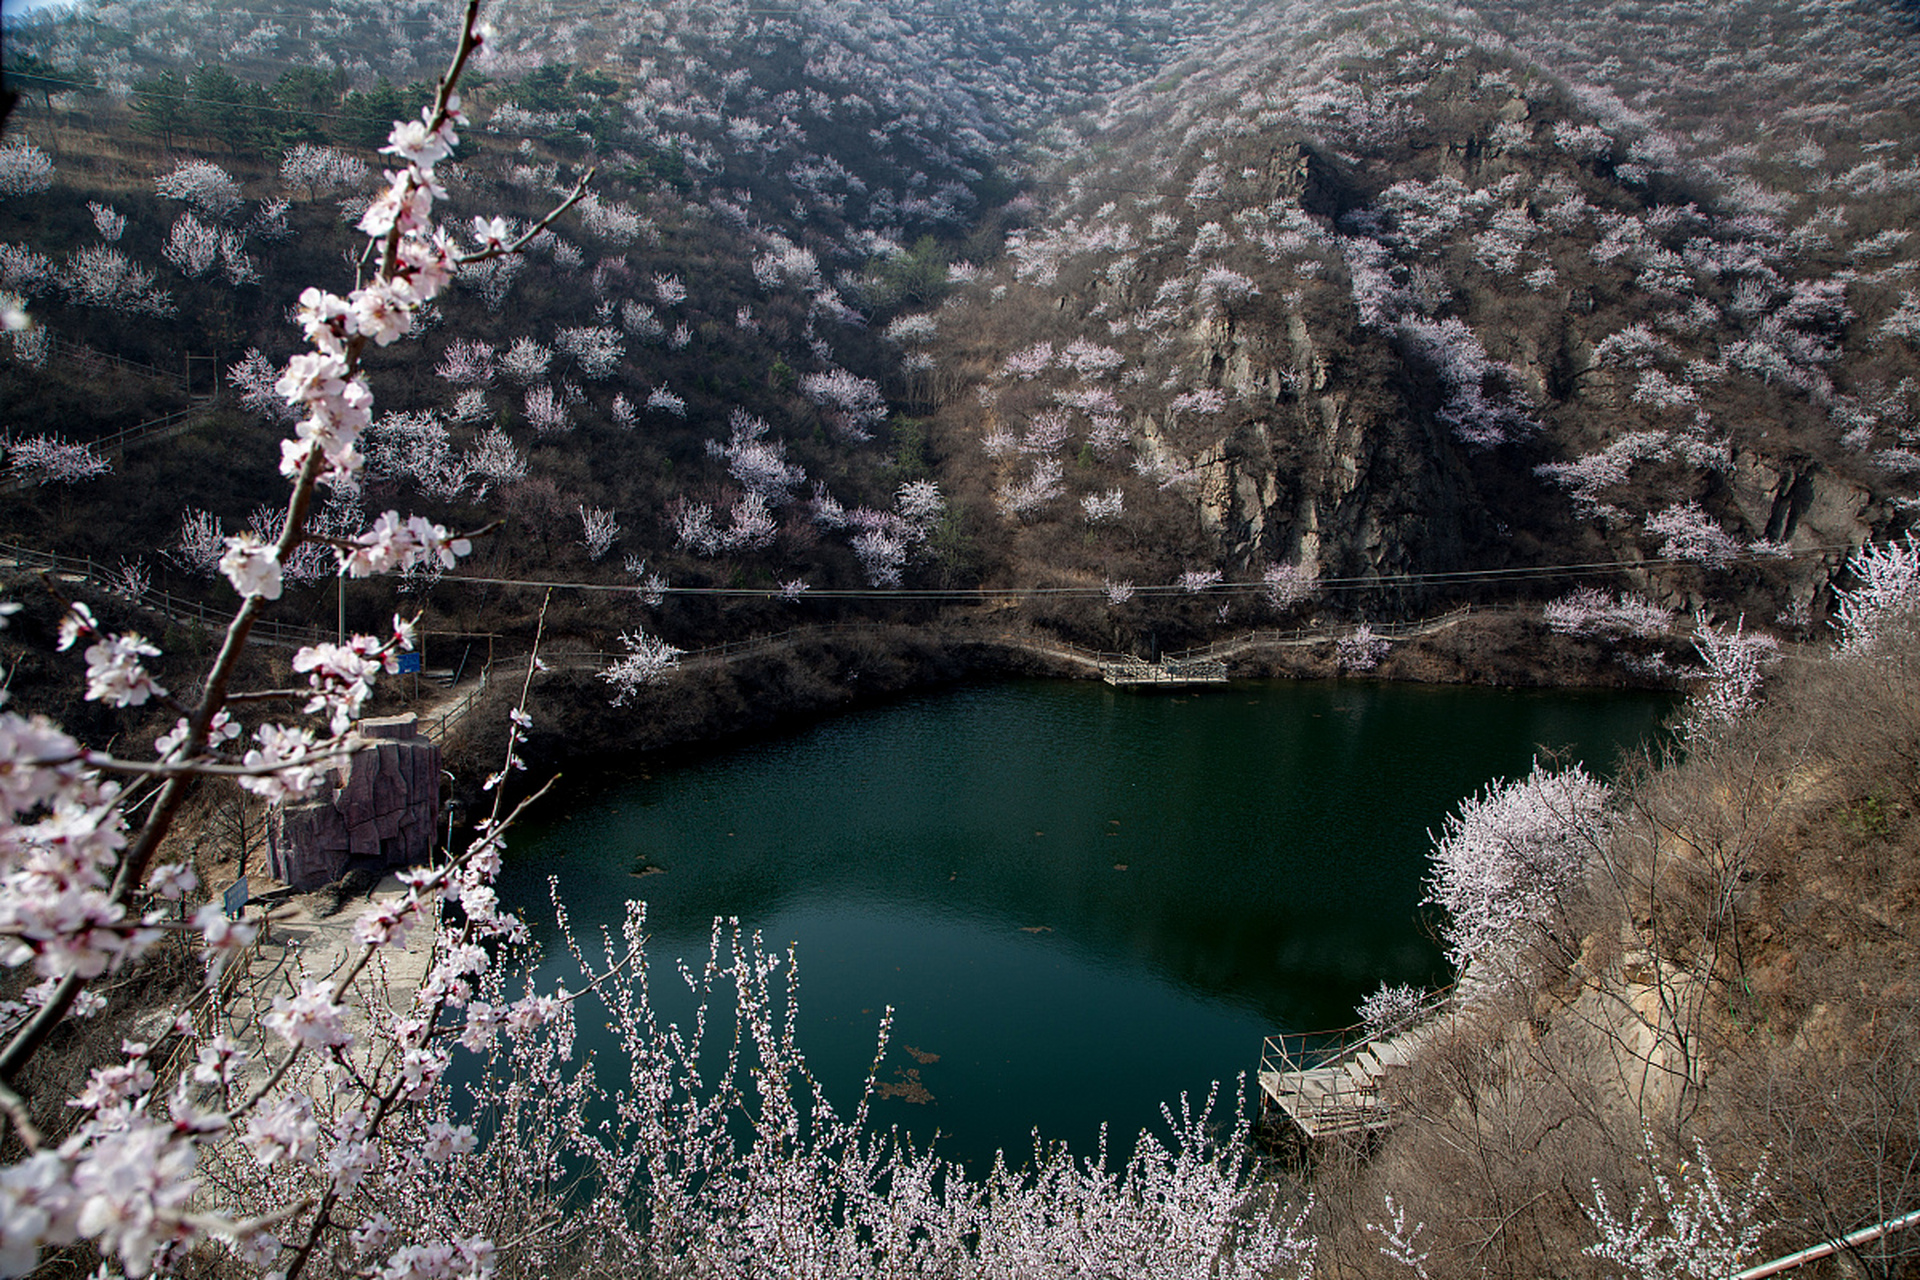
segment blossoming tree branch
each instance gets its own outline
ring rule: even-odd
[[[30,990],[0,1049],[0,1101],[26,1158],[0,1171],[0,1274],[19,1274],[35,1266],[42,1248],[86,1239],[131,1275],[147,1274],[199,1239],[218,1238],[260,1262],[282,1252],[272,1226],[299,1226],[279,1273],[294,1277],[343,1224],[333,1209],[376,1163],[394,1107],[436,1082],[449,1061],[439,1024],[490,961],[481,939],[521,937],[525,926],[499,911],[489,883],[499,864],[499,805],[463,857],[406,873],[406,896],[370,910],[353,931],[362,950],[342,974],[302,980],[296,994],[276,996],[261,1022],[278,1046],[250,1068],[250,1051],[224,1034],[201,1034],[218,1019],[221,973],[256,931],[209,902],[191,920],[209,959],[207,993],[178,1014],[174,1030],[200,1039],[198,1062],[159,1100],[151,1045],[127,1042],[123,1064],[99,1069],[72,1105],[83,1119],[61,1143],[48,1144],[12,1083],[62,1019],[98,1003],[87,985],[141,957],[167,932],[167,905],[198,887],[190,867],[155,860],[194,779],[225,776],[274,803],[302,798],[316,787],[382,671],[392,673],[414,636],[398,616],[389,634],[305,647],[291,661],[306,688],[241,692],[230,687],[255,621],[281,595],[283,571],[306,542],[329,544],[341,574],[359,577],[455,564],[472,542],[422,518],[389,511],[354,537],[316,535],[307,522],[319,485],[354,486],[364,458],[356,447],[373,403],[362,364],[368,343],[384,347],[409,334],[416,311],[446,287],[457,267],[517,252],[583,193],[586,180],[542,222],[512,238],[503,219],[474,219],[474,247],[464,248],[430,216],[444,191],[434,176],[466,123],[456,85],[486,36],[471,0],[452,62],[419,120],[396,122],[383,151],[398,163],[358,224],[368,237],[360,285],[344,298],[309,287],[297,312],[311,349],[291,360],[275,387],[299,419],[280,461],[292,487],[277,538],[228,536],[218,565],[242,600],[193,703],[174,698],[146,667],[159,650],[138,633],[106,633],[83,603],[71,603],[59,631],[62,651],[85,643],[87,698],[122,709],[158,701],[180,712],[175,727],[155,741],[156,760],[138,761],[89,749],[46,719],[0,712],[0,933],[7,965],[31,965],[44,982]],[[263,1167],[295,1161],[313,1144],[298,1094],[276,1090],[303,1053],[325,1056],[354,1100],[334,1122],[358,1141],[336,1155],[329,1185],[248,1221],[212,1211],[194,1174],[205,1147],[239,1133]],[[374,1033],[384,1053],[350,1058],[341,996],[381,946],[400,946],[442,896],[461,902],[466,920],[405,1016]],[[262,722],[243,745],[234,707],[292,699],[325,726]],[[471,1129],[441,1124],[423,1149],[429,1162],[474,1146]],[[478,1235],[443,1246],[469,1272],[491,1257],[492,1244]],[[470,1042],[499,1021],[470,1015]],[[371,1250],[382,1232],[363,1228],[355,1242]],[[128,823],[136,795],[148,812],[136,828]]]

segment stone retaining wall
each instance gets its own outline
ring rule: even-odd
[[[376,871],[425,862],[433,850],[439,815],[441,771],[441,749],[421,733],[413,714],[363,720],[346,743],[351,753],[329,770],[329,786],[313,799],[284,808],[276,838],[270,844],[270,873],[296,889],[309,889],[337,880],[354,864]]]

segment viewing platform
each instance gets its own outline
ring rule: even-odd
[[[1115,686],[1146,686],[1167,687],[1200,684],[1225,684],[1228,678],[1226,662],[1218,659],[1167,659],[1153,664],[1137,658],[1101,662],[1101,675],[1107,684]]]

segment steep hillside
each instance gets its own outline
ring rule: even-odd
[[[1559,807],[1547,830],[1581,829],[1574,845],[1586,871],[1529,921],[1513,947],[1488,946],[1476,961],[1476,997],[1389,1089],[1404,1121],[1373,1152],[1331,1151],[1318,1170],[1322,1276],[1721,1276],[1909,1214],[1920,1189],[1920,1028],[1915,1022],[1913,913],[1920,904],[1920,832],[1914,763],[1920,743],[1920,655],[1910,608],[1862,612],[1844,653],[1776,671],[1767,704],[1692,740],[1686,753],[1646,759],[1619,780],[1598,823]],[[1791,1274],[1904,1278],[1920,1269],[1920,1236],[1909,1229],[1854,1240],[1842,1257]],[[1382,1263],[1387,1230],[1413,1241],[1422,1267]],[[1522,806],[1509,806],[1507,831],[1524,843]]]
[[[593,169],[592,192],[522,259],[478,268],[376,372],[375,487],[328,509],[335,530],[402,503],[469,527],[506,516],[468,576],[574,582],[553,622],[598,646],[640,623],[683,645],[900,604],[898,589],[988,589],[1038,623],[1103,646],[1150,647],[1274,618],[1379,619],[1603,589],[1612,608],[1708,612],[1812,635],[1846,549],[1905,526],[1920,458],[1913,420],[1920,298],[1913,289],[1913,28],[1901,9],[1745,4],[1735,13],[1614,5],[1592,20],[1509,4],[1432,10],[1375,4],[1127,7],[1063,2],[1005,7],[508,5],[468,103],[481,127],[448,175],[457,235],[482,215],[524,227]],[[0,383],[15,466],[38,479],[56,439],[80,444],[181,408],[221,370],[227,401],[211,427],[9,506],[0,537],[128,565],[129,581],[215,599],[208,535],[270,518],[276,367],[297,345],[284,313],[302,286],[341,287],[388,119],[421,98],[445,36],[418,5],[251,12],[168,2],[15,23],[6,56],[27,93],[10,126],[0,225],[0,286],[24,297],[39,327],[14,337]],[[526,631],[536,597],[518,587],[417,583],[437,627]],[[314,555],[296,612],[331,617],[324,555]],[[184,372],[185,384],[92,360],[87,350]],[[348,615],[369,626],[392,602],[348,591]]]
[[[1913,112],[1914,30],[1899,14],[1861,6],[1833,16],[1759,4],[1735,17],[1681,13],[1562,22],[1546,11],[1426,12],[1403,7],[1264,5],[1160,76],[1043,138],[1044,220],[1012,235],[1007,260],[940,318],[979,394],[942,412],[940,440],[991,478],[1013,562],[1028,581],[1167,582],[1186,572],[1257,581],[1265,571],[1343,580],[1354,606],[1382,613],[1513,593],[1512,577],[1546,565],[1617,564],[1614,580],[1671,607],[1740,611],[1797,632],[1821,616],[1842,549],[1905,521],[1913,475],[1914,262],[1907,234],[1917,176],[1902,165]],[[1761,148],[1782,83],[1793,81],[1781,115],[1795,145]],[[1679,44],[1653,39],[1653,18],[1671,19]],[[1558,70],[1619,79],[1618,89],[1562,77]],[[1690,51],[1705,71],[1667,74]]]
[[[377,364],[372,493],[336,496],[326,528],[358,527],[383,503],[405,502],[469,528],[508,516],[473,570],[485,576],[564,578],[643,589],[611,616],[566,599],[556,622],[603,645],[642,619],[684,644],[832,613],[768,601],[771,591],[898,586],[910,559],[943,561],[945,578],[974,580],[959,519],[934,487],[895,348],[877,333],[900,306],[939,296],[952,259],[996,253],[1001,161],[1021,128],[1157,65],[1195,25],[1179,13],[1057,6],[1010,14],[984,10],[937,32],[878,6],[811,6],[768,17],[742,7],[501,10],[485,74],[468,100],[482,127],[457,164],[443,167],[459,236],[482,214],[524,228],[595,168],[590,194],[523,258],[477,268],[426,321],[423,338]],[[0,382],[11,440],[82,444],[181,407],[220,370],[229,411],[181,445],[127,453],[112,476],[77,478],[9,511],[6,537],[128,568],[133,580],[188,595],[210,589],[217,536],[269,518],[280,422],[271,383],[298,341],[283,315],[302,286],[341,288],[387,125],[421,98],[442,37],[421,9],[262,14],[187,5],[138,12],[106,4],[73,18],[39,17],[10,31],[9,66],[48,94],[23,102],[10,130],[0,284],[28,302],[37,328],[15,337]],[[524,627],[532,596],[450,584],[432,595],[429,621],[450,627]],[[87,349],[187,374],[187,389],[156,376],[109,391]],[[295,609],[326,617],[323,555],[294,575],[312,585]],[[351,619],[381,617],[389,600],[348,599]],[[42,479],[31,447],[13,455],[27,478]]]

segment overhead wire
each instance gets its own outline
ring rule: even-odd
[[[814,599],[895,601],[1103,598],[1111,593],[1108,585],[1066,586],[931,588],[808,588],[652,585],[643,583],[609,583],[578,580],[518,578],[447,572],[437,582],[604,594],[805,601]],[[1585,561],[1564,564],[1476,570],[1456,570],[1324,578],[1312,584],[1316,594],[1349,593],[1426,586],[1467,586],[1601,576],[1633,569],[1685,567],[1697,563],[1682,557]],[[1242,596],[1267,594],[1267,586],[1259,581],[1214,583],[1196,590],[1177,583],[1127,585],[1132,597]],[[1756,563],[1782,558],[1851,553],[1851,544],[1833,544],[1795,550],[1787,556],[1750,554],[1737,558],[1737,562]]]

